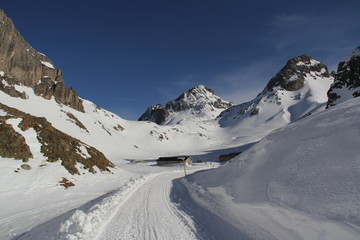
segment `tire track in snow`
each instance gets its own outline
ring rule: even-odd
[[[181,240],[198,239],[193,221],[190,217],[176,208],[170,200],[170,191],[173,179],[181,177],[182,173],[163,173],[144,183],[118,208],[112,219],[108,222],[103,231],[98,238],[103,240],[124,239],[165,239],[163,240],[174,239]]]

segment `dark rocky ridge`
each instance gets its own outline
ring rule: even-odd
[[[302,55],[293,58],[289,60],[286,64],[268,83],[264,91],[273,91],[274,87],[279,86],[287,91],[295,91],[301,88],[304,84],[304,78],[307,73],[314,72],[321,72],[322,68],[326,70],[321,74],[323,78],[324,77],[330,77],[327,67],[322,63],[315,60],[311,57],[307,55]]]
[[[168,102],[165,106],[159,104],[150,106],[142,116],[137,120],[142,121],[151,121],[156,123],[161,124],[173,113],[179,112],[191,109],[195,113],[201,113],[203,109],[207,106],[214,109],[226,109],[232,106],[233,104],[229,102],[222,100],[220,97],[216,96],[214,91],[204,86],[200,85],[187,91],[183,93],[177,98]],[[198,101],[201,99],[203,101]]]
[[[336,104],[350,99],[347,98],[351,97],[355,98],[360,96],[360,46],[358,46],[353,52],[349,59],[345,61],[340,62],[338,66],[335,82],[331,86],[327,94],[328,96],[328,101],[327,108],[336,105]],[[340,90],[344,88],[348,90],[350,96],[345,96],[338,92]]]
[[[54,65],[50,59],[37,51],[30,46],[16,29],[13,23],[6,15],[2,9],[0,9],[0,71],[4,72],[0,78],[0,90],[1,90],[13,97],[17,97],[26,98],[25,93],[17,91],[14,87],[14,85],[22,85],[33,88],[35,94],[44,97],[45,99],[49,99],[53,96],[55,100],[61,103],[83,112],[84,110],[82,101],[74,90],[65,86],[61,69],[54,68]]]

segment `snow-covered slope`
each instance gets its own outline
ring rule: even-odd
[[[211,212],[232,226],[239,232],[247,236],[251,239],[357,239],[360,235],[360,173],[360,142],[359,138],[360,130],[360,99],[356,98],[346,102],[275,131],[231,162],[217,169],[196,174],[182,181],[182,185],[186,185],[193,202]]]
[[[333,106],[337,104],[348,100],[352,98],[359,97],[360,95],[360,45],[343,61],[339,63],[337,72],[336,76],[336,80],[331,86],[328,92],[329,101],[328,102],[328,107]]]
[[[214,93],[214,91],[202,85],[196,87],[184,92],[177,98],[168,102],[164,107],[161,104],[150,106],[147,110],[139,119],[139,121],[152,121],[159,124],[166,125],[171,125],[178,124],[183,121],[200,121],[212,119],[216,118],[222,111],[232,106],[232,103],[226,101],[222,99]]]
[[[263,91],[254,99],[250,101],[230,108],[221,113],[219,117],[219,122],[222,127],[233,126],[237,129],[249,130],[249,133],[257,131],[264,131],[268,132],[309,115],[314,112],[323,110],[327,101],[327,97],[326,93],[333,81],[333,77],[329,74],[326,66],[320,62],[306,55],[302,55],[289,60],[285,66],[269,82]]]

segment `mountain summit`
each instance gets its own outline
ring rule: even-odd
[[[220,117],[220,124],[223,126],[235,125],[247,128],[255,128],[262,125],[267,126],[266,129],[274,129],[285,125],[302,117],[306,116],[319,109],[323,104],[327,102],[327,97],[326,93],[330,85],[333,81],[333,77],[329,73],[327,67],[322,63],[305,54],[291,59],[285,65],[268,83],[262,92],[254,99],[250,101],[233,107],[221,113]]]
[[[232,103],[224,100],[217,96],[214,91],[202,85],[200,85],[182,93],[178,98],[177,98],[168,102],[165,106],[159,104],[150,106],[146,111],[139,119],[139,121],[150,121],[154,122],[158,124],[168,124],[177,123],[183,119],[192,118],[211,119],[217,117],[220,112],[232,106]]]

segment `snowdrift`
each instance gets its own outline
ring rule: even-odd
[[[263,239],[341,239],[357,239],[360,235],[360,184],[360,141],[359,137],[360,127],[360,99],[353,99],[335,107],[293,123],[284,128],[276,130],[239,156],[233,161],[217,169],[195,174],[186,179],[182,180],[181,185],[186,186],[192,201],[229,223],[250,238]]]

